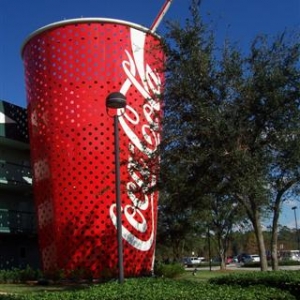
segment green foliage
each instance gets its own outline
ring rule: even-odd
[[[66,275],[64,271],[65,270],[59,269],[52,269],[54,270],[50,270],[45,273],[45,277],[48,279],[50,279],[56,282],[61,280],[65,279]]]
[[[19,270],[19,278],[20,282],[31,281],[37,280],[41,278],[42,274],[43,273],[39,270],[33,269],[29,266],[28,266],[24,269]]]
[[[121,285],[116,282],[112,282],[104,284],[91,286],[86,289],[61,292],[52,292],[12,296],[6,295],[0,295],[0,300],[61,300],[94,300],[98,299],[105,300],[191,300],[251,300],[255,299],[266,300],[295,300],[296,298],[286,292],[277,289],[261,286],[253,288],[244,288],[237,286],[232,287],[225,285],[219,286],[214,284],[194,283],[190,281],[182,281],[166,279],[142,278],[138,279],[128,279]]]
[[[185,271],[184,267],[180,264],[158,264],[155,268],[155,270],[154,271],[156,276],[159,276],[169,278],[174,278],[184,273]]]
[[[13,270],[0,270],[0,283],[13,283],[18,282],[19,275],[18,274],[16,269],[11,269]]]
[[[250,268],[259,268],[260,266],[260,262],[253,262],[249,263],[245,263],[244,262],[243,267]]]
[[[291,294],[295,296],[299,296],[300,292],[300,271],[280,271],[276,272],[255,272],[243,274],[233,274],[226,276],[219,277],[210,279],[208,283],[220,285],[224,285],[239,286],[243,288],[247,288],[251,286],[264,286],[267,288],[277,288],[281,290],[287,291]]]
[[[279,261],[279,266],[295,266],[300,265],[300,262],[291,260],[285,260],[283,261]],[[243,267],[250,268],[259,268],[260,266],[260,262],[254,262],[250,263],[247,263],[243,264]],[[271,261],[268,261],[268,265],[271,266]]]
[[[164,137],[161,147],[161,187],[165,198],[161,210],[161,217],[164,222],[159,223],[163,237],[179,248],[179,239],[190,234],[194,222],[189,218],[200,217],[198,223],[213,223],[209,220],[218,221],[212,229],[218,237],[219,251],[225,253],[227,241],[223,238],[233,225],[247,218],[253,225],[263,269],[267,269],[263,236],[260,230],[263,216],[273,215],[273,234],[272,242],[275,248],[278,221],[283,201],[296,195],[300,185],[300,171],[299,167],[300,153],[300,67],[299,63],[300,53],[299,34],[286,31],[274,37],[261,35],[254,39],[248,52],[244,53],[228,40],[224,42],[221,50],[215,41],[214,31],[203,22],[196,1],[192,1],[191,16],[182,26],[175,22],[169,24],[169,30],[166,36],[166,81],[164,97],[165,106],[164,123]],[[233,215],[224,215],[229,206],[240,205]],[[278,249],[271,249],[274,254]]]
[[[84,279],[85,280],[92,281],[93,277],[93,275],[91,271],[87,269],[83,268],[77,268],[71,271],[70,271],[67,277],[73,281],[77,282]]]
[[[0,283],[17,283],[40,279],[41,275],[41,271],[39,270],[35,270],[28,266],[24,269],[19,269],[15,268],[10,270],[0,270]]]
[[[295,266],[300,265],[300,262],[299,261],[289,260],[282,260],[284,261],[279,261],[279,265],[284,266]]]

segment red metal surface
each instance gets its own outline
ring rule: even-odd
[[[124,115],[119,118],[120,140],[122,218],[124,249],[124,268],[125,276],[134,276],[151,272],[154,257],[158,194],[150,190],[157,180],[158,157],[152,157],[159,142],[161,108],[158,97],[161,92],[163,54],[160,47],[160,40],[155,36],[125,24],[106,22],[84,22],[72,22],[44,30],[31,37],[24,46],[23,50],[29,118],[31,152],[34,175],[34,191],[37,213],[41,255],[44,270],[48,272],[64,269],[70,275],[76,270],[87,271],[95,277],[113,276],[117,275],[117,240],[116,236],[113,119],[107,113],[104,101],[110,92],[121,91],[127,98],[127,107]]]

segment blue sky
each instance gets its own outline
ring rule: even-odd
[[[0,99],[25,107],[26,103],[22,60],[20,54],[20,49],[25,38],[31,33],[39,28],[54,22],[72,18],[91,17],[111,18],[124,20],[150,27],[165,0],[75,0],[0,0]],[[258,34],[276,35],[286,29],[295,29],[300,30],[300,0],[203,0],[201,7],[203,17],[213,21],[219,44],[223,41],[226,36],[238,44],[246,51],[251,40]],[[188,8],[190,0],[174,0],[164,20],[178,20],[183,22],[189,14]],[[292,201],[286,205],[280,222],[294,228],[295,224],[293,212],[290,208],[296,204]],[[163,22],[157,32],[163,34],[164,30]],[[298,214],[298,225],[299,221],[300,212]]]

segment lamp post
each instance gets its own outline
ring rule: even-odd
[[[298,249],[296,250],[300,250],[300,242],[298,229],[297,220],[296,212],[297,206],[293,206],[295,207],[292,207],[293,212],[294,211],[295,223],[296,229],[297,243],[297,247]]]
[[[122,93],[118,92],[110,93],[106,99],[106,103],[107,113],[109,109],[113,109],[117,110],[113,116],[114,122],[114,140],[115,162],[115,180],[116,206],[117,214],[116,218],[117,222],[117,231],[118,253],[118,257],[119,279],[119,283],[123,283],[124,281],[123,253],[122,232],[122,216],[120,192],[120,172],[119,149],[119,140],[118,123],[118,119],[124,112],[121,111],[121,114],[118,113],[118,109],[124,109],[126,106],[126,97]]]
[[[211,245],[210,234],[210,230],[209,225],[207,229],[208,244],[208,248],[209,264],[209,270],[212,271],[212,266],[211,251]]]

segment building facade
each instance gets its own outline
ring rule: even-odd
[[[27,113],[26,109],[20,107],[0,100],[0,269],[22,268],[28,265],[34,268],[39,268],[39,256],[36,225],[36,220],[32,188],[32,179],[30,163],[30,152],[27,122]]]

